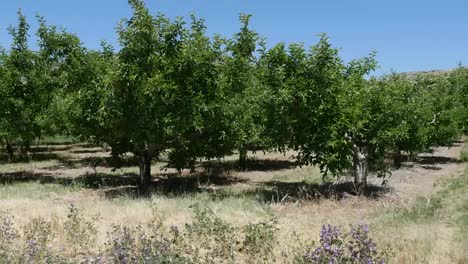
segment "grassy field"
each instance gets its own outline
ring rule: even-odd
[[[153,164],[155,191],[149,200],[136,197],[134,186],[138,169],[129,162],[119,169],[114,170],[108,153],[99,148],[72,142],[52,144],[38,146],[29,161],[2,162],[0,168],[0,242],[12,244],[13,248],[0,247],[0,255],[5,263],[36,258],[36,262],[72,263],[135,263],[114,257],[124,248],[136,256],[142,246],[143,234],[152,234],[152,239],[160,238],[158,244],[168,243],[168,256],[174,262],[180,257],[182,263],[193,261],[210,263],[296,263],[303,260],[304,253],[319,243],[321,226],[329,224],[339,226],[345,231],[350,225],[365,224],[369,226],[369,233],[380,251],[387,253],[390,263],[468,263],[468,166],[464,163],[468,149],[462,142],[451,148],[437,148],[433,154],[423,155],[392,174],[385,186],[381,186],[382,179],[370,178],[371,185],[363,197],[354,196],[347,177],[337,180],[323,179],[318,169],[313,167],[294,168],[292,153],[251,153],[247,171],[236,171],[235,155],[216,161],[200,161],[195,173],[183,172],[179,175],[159,161]]]

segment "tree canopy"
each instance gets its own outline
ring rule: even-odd
[[[371,78],[371,73],[378,67],[374,52],[363,58],[345,62],[325,34],[309,49],[298,43],[289,44],[281,43],[269,47],[266,42],[250,25],[251,15],[240,15],[240,30],[230,38],[207,35],[204,20],[192,15],[189,20],[181,18],[171,19],[162,14],[152,15],[142,0],[128,0],[133,13],[130,18],[122,20],[117,28],[119,45],[117,49],[103,42],[100,50],[88,50],[76,35],[48,24],[44,18],[38,16],[37,49],[29,48],[29,25],[23,14],[18,11],[18,26],[8,28],[13,41],[9,49],[0,49],[0,141],[12,158],[16,147],[28,150],[29,146],[46,135],[68,134],[93,143],[110,145],[112,156],[117,158],[131,154],[139,160],[140,175],[139,189],[142,194],[148,194],[151,188],[151,163],[165,154],[168,165],[180,171],[186,168],[195,169],[197,160],[220,158],[235,152],[239,153],[239,167],[246,169],[249,150],[280,151],[295,150],[297,165],[317,165],[325,175],[339,176],[348,173],[354,174],[357,193],[365,188],[368,172],[373,171],[384,177],[390,165],[389,157],[397,168],[406,157],[410,158],[435,146],[448,146],[468,129],[468,69],[461,67],[445,75],[410,78],[400,73]]]

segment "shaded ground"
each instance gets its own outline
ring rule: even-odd
[[[434,191],[436,183],[441,180],[460,172],[464,167],[459,158],[461,150],[463,146],[464,142],[457,142],[451,148],[445,147],[434,148],[434,152],[430,154],[425,154],[419,155],[415,161],[405,163],[402,169],[394,170],[388,180],[388,186],[392,188],[391,192],[387,197],[393,201],[401,201],[408,202],[415,199],[416,197],[426,195]],[[380,181],[375,179],[374,178],[373,183],[377,183]]]
[[[222,197],[250,196],[261,202],[292,203],[331,198],[338,200],[352,198],[355,194],[351,178],[345,177],[336,182],[323,181],[317,168],[296,168],[292,157],[294,153],[281,154],[277,153],[257,153],[248,160],[247,170],[239,171],[235,155],[220,160],[208,161],[198,161],[196,173],[184,171],[180,174],[170,169],[164,168],[163,163],[155,162],[153,166],[154,189],[158,194],[175,195],[205,192],[218,199]],[[99,191],[107,197],[115,197],[121,195],[136,195],[135,187],[138,180],[138,171],[135,158],[129,157],[118,161],[111,158],[108,153],[99,148],[83,144],[68,143],[34,147],[28,158],[31,162],[25,162],[20,158],[13,162],[0,164],[0,184],[10,184],[18,182],[37,182],[45,184],[77,185]],[[368,188],[363,192],[367,198],[383,198],[392,202],[413,199],[418,195],[423,195],[433,191],[436,180],[456,173],[460,167],[458,156],[463,143],[459,142],[450,148],[443,147],[434,149],[433,153],[418,156],[415,161],[404,163],[402,168],[391,172],[391,176],[386,179],[383,186],[383,180],[370,176]]]
[[[155,162],[152,166],[155,192],[150,199],[137,199],[135,187],[138,175],[138,169],[131,158],[126,159],[121,168],[114,170],[108,153],[94,147],[78,144],[40,146],[40,152],[34,153],[33,162],[28,163],[19,161],[11,163],[0,162],[0,211],[7,210],[17,217],[19,225],[37,217],[45,217],[60,227],[62,219],[66,219],[69,205],[74,204],[88,217],[101,216],[98,232],[103,243],[112,225],[126,225],[150,223],[154,217],[155,208],[163,213],[165,225],[177,224],[182,225],[192,220],[194,203],[212,208],[216,214],[234,224],[244,225],[269,219],[273,216],[277,219],[278,237],[282,242],[276,250],[280,256],[282,250],[287,250],[299,234],[303,241],[319,241],[318,232],[322,224],[330,224],[345,226],[352,224],[369,223],[378,243],[388,243],[400,253],[394,263],[457,263],[456,259],[446,262],[444,258],[464,256],[462,251],[453,240],[458,231],[444,222],[432,219],[429,223],[423,214],[421,222],[405,222],[400,213],[416,204],[417,197],[428,195],[441,188],[439,183],[457,173],[466,165],[459,162],[458,157],[462,145],[461,141],[451,148],[436,148],[432,154],[421,155],[413,162],[404,163],[401,169],[392,171],[392,175],[386,179],[386,185],[382,187],[382,179],[371,177],[364,197],[354,196],[352,179],[345,177],[335,182],[322,178],[318,169],[313,167],[296,168],[292,157],[294,153],[281,154],[275,153],[264,154],[257,152],[249,162],[246,171],[239,171],[235,154],[218,161],[198,162],[196,174],[184,170],[180,176],[172,169],[165,170],[163,162]],[[431,202],[423,198],[423,210]],[[452,198],[461,203],[466,196]],[[444,204],[439,206],[444,210],[449,207]]]

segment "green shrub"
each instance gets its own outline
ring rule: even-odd
[[[103,258],[102,256],[98,257],[100,262],[109,263],[120,263],[124,264],[129,263],[189,263],[190,261],[184,258],[183,254],[174,247],[174,242],[170,237],[163,234],[158,229],[152,230],[146,230],[139,226],[132,228],[124,226],[114,226],[113,230],[109,235],[108,241],[106,243],[108,247]]]
[[[14,241],[19,237],[19,233],[14,224],[14,218],[6,212],[0,212],[0,263],[8,263],[12,262],[13,258],[15,257],[16,251],[13,245]]]
[[[274,258],[273,251],[275,245],[276,231],[276,219],[269,220],[270,221],[247,225],[244,229],[245,236],[243,244],[243,248],[248,255],[256,260],[266,262]]]
[[[329,225],[327,226],[323,225],[320,234],[320,242],[318,246],[319,247],[311,248],[304,253],[303,260],[304,263],[316,263],[320,264],[333,263],[354,263],[358,264],[363,263],[386,263],[390,253],[390,249],[379,250],[374,242],[369,236],[368,225],[360,225],[352,226],[349,232],[343,232],[339,227]]]
[[[460,159],[464,162],[468,162],[468,147],[464,147],[461,152],[460,155]]]
[[[418,197],[414,205],[409,208],[402,209],[402,215],[405,219],[414,221],[421,220],[429,220],[434,218],[438,216],[438,212],[442,207],[442,198],[439,196],[434,196],[430,197]]]
[[[64,224],[64,230],[66,239],[69,244],[73,246],[74,251],[75,255],[80,251],[80,253],[85,253],[89,254],[94,247],[96,239],[97,229],[96,224],[99,220],[97,216],[89,220],[84,218],[77,208],[72,204],[71,204],[69,208],[69,212],[67,216],[67,219]]]
[[[194,251],[203,261],[213,263],[234,262],[237,244],[237,239],[236,235],[238,230],[225,221],[220,218],[208,207],[202,207],[197,204],[193,206],[194,210],[194,221],[191,223],[186,225],[187,234],[189,239],[198,243],[198,247]]]
[[[297,241],[288,245],[289,252],[282,252],[281,256],[276,255],[274,249],[280,244],[276,237],[277,227],[277,222],[275,218],[257,223],[252,223],[245,226],[235,226],[218,217],[210,208],[194,205],[194,222],[186,224],[184,230],[174,224],[169,228],[165,228],[161,223],[161,219],[157,217],[155,221],[145,226],[115,225],[107,235],[107,241],[103,244],[98,244],[96,238],[97,228],[93,219],[85,219],[75,206],[70,206],[70,210],[64,225],[53,225],[61,230],[52,230],[52,223],[42,218],[36,218],[32,220],[23,227],[21,232],[16,229],[13,217],[5,212],[0,212],[0,264],[21,263],[67,263],[108,264],[170,263],[174,264],[191,263],[272,263],[294,259],[294,263],[313,262],[314,253],[309,250],[305,256],[305,241]],[[383,255],[379,252],[374,251],[375,245],[367,236],[366,226],[360,226],[352,230],[347,239],[352,235],[359,237],[350,240],[356,243],[355,248],[360,250],[363,256],[376,260],[382,259]],[[322,243],[325,236],[333,235],[336,230],[329,228],[322,230],[321,241],[323,247],[327,248],[327,244]],[[65,245],[57,245],[55,240],[57,231],[64,233],[66,241]]]

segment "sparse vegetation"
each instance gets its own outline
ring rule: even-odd
[[[354,263],[346,245],[352,237],[352,233],[345,235],[349,225],[364,231],[362,224],[368,224],[372,241],[367,250],[376,249],[373,260],[384,258],[386,263],[405,262],[461,262],[466,258],[467,239],[466,235],[466,172],[438,180],[435,193],[416,199],[417,193],[407,193],[414,197],[414,201],[400,201],[388,204],[393,195],[377,189],[368,199],[351,195],[352,187],[325,184],[318,169],[289,167],[272,169],[260,167],[244,171],[230,170],[227,176],[207,178],[184,175],[173,178],[173,182],[162,180],[160,188],[156,188],[151,198],[141,199],[134,195],[133,187],[123,188],[92,174],[93,169],[79,162],[75,163],[75,180],[72,185],[62,173],[71,169],[65,159],[43,166],[17,167],[6,164],[0,165],[3,177],[11,178],[1,186],[1,240],[9,240],[0,250],[5,263],[20,263],[33,259],[37,262],[62,263],[125,263],[142,263],[146,260],[152,263],[225,263],[302,263],[320,263],[326,259],[333,258]],[[326,247],[320,241],[319,231],[324,224],[328,231],[328,223],[341,230],[339,239],[334,242],[337,249],[343,249],[342,255],[336,256],[326,250],[320,255],[315,254],[316,249]],[[85,160],[83,152],[94,149],[77,144],[57,153],[72,159]],[[129,171],[135,171],[136,166],[113,172],[102,164],[94,169],[118,180]],[[440,172],[432,170],[423,162],[414,164],[424,170],[424,179]],[[463,163],[434,163],[447,171],[447,166],[464,167]],[[389,184],[397,189],[400,179],[395,170]],[[248,154],[257,156],[257,162],[272,159],[272,154]],[[18,178],[10,176],[19,169],[25,177],[35,170],[36,176]],[[289,160],[289,156],[278,155],[274,157],[280,164]],[[104,158],[100,153],[91,151],[85,155]],[[457,156],[462,148],[458,146],[449,150]],[[324,188],[332,188],[335,195],[327,196]],[[102,184],[90,184],[88,177]],[[198,165],[200,174],[207,166]],[[154,170],[164,176],[165,170]],[[362,251],[361,244],[352,243]],[[222,182],[232,177],[232,182]]]
[[[468,162],[468,147],[466,147],[462,149],[460,155],[460,159],[464,162]]]
[[[377,77],[369,76],[378,67],[374,52],[363,58],[345,62],[325,34],[309,49],[298,43],[268,46],[260,35],[251,28],[251,15],[243,14],[239,17],[241,28],[232,37],[208,36],[203,19],[195,17],[171,19],[162,14],[152,15],[142,0],[128,0],[132,14],[117,26],[118,50],[103,41],[100,51],[86,48],[77,35],[48,24],[43,17],[37,16],[37,50],[29,47],[30,24],[20,10],[17,25],[9,28],[13,44],[0,52],[0,263],[433,263],[463,263],[468,261],[468,192],[468,151],[462,134],[468,132],[468,69],[461,66],[443,74],[416,75],[394,74]]]
[[[320,246],[312,253],[307,252],[299,259],[300,252],[295,252],[290,257],[286,252],[276,257],[275,248],[281,241],[276,236],[276,221],[261,222],[241,227],[234,226],[220,218],[208,208],[194,205],[194,221],[183,228],[173,224],[168,230],[161,222],[153,221],[144,226],[112,226],[103,245],[95,243],[97,236],[95,224],[100,224],[99,219],[87,219],[77,216],[81,213],[72,205],[66,222],[52,230],[53,222],[38,218],[33,219],[24,226],[23,233],[16,228],[12,216],[3,211],[1,217],[1,238],[4,243],[1,249],[2,263],[20,263],[24,261],[38,263],[179,263],[233,263],[241,259],[247,263],[266,263],[278,261],[284,262],[294,258],[298,261],[306,263],[326,263],[330,261],[356,263],[374,261],[385,263],[387,255],[378,254],[376,244],[369,238],[367,226],[360,225],[352,228],[350,234],[342,234],[337,227],[332,230],[323,226],[320,236]],[[63,232],[67,238],[58,245],[55,241],[55,236]]]

